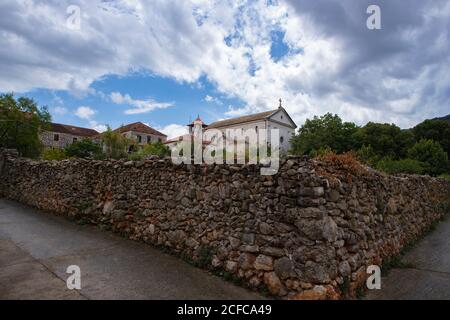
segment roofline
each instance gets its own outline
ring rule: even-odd
[[[213,125],[218,122],[227,121],[235,119],[245,118],[244,117],[257,115],[257,114],[269,112],[270,110],[268,111],[259,112],[257,113],[252,115],[252,114],[242,116],[233,118],[226,119],[214,122],[207,126],[209,127]],[[259,119],[247,121],[243,120],[238,122],[233,123],[236,124],[238,124],[248,122],[263,121],[278,111],[278,110],[279,109],[275,110],[270,114],[267,116],[263,117]],[[216,128],[219,128],[225,126],[229,126],[227,125],[223,125]]]
[[[90,128],[83,127],[67,124],[53,122],[49,122],[50,126],[55,125],[59,126],[68,127],[85,130],[88,130],[93,131],[92,134],[93,135],[85,135],[75,134],[68,129],[66,127],[66,131],[60,130],[62,131],[58,131],[52,130],[53,128],[51,127],[47,129],[43,129],[43,131],[61,133],[66,134],[70,134],[75,136],[79,136],[92,137],[100,133],[97,130]]]
[[[210,129],[219,129],[225,127],[231,127],[235,125],[238,125],[242,123],[253,123],[258,122],[265,121],[268,119],[266,118],[262,118],[258,120],[257,120],[246,121],[235,123],[231,125],[218,126]],[[208,127],[207,130],[209,127],[208,125]]]
[[[116,132],[123,133],[126,132],[139,132],[145,134],[149,134],[151,133],[140,132],[142,131],[129,130],[121,132],[120,131],[120,129],[125,127],[137,124],[141,124],[150,128],[158,133],[159,134],[153,134],[156,135],[161,136],[168,137],[168,136],[161,132],[145,124],[140,121],[135,122],[124,125],[121,125],[121,126],[111,131]]]
[[[155,129],[154,130],[158,132],[158,134],[148,133],[140,131],[133,130],[129,130],[121,132],[118,133],[134,132],[139,133],[140,133],[148,135],[162,136],[166,137],[168,136],[160,132]]]
[[[289,114],[283,107],[279,107],[271,112],[270,114],[260,119],[247,121],[244,120],[236,122],[231,125],[223,124],[225,125],[216,126],[211,129],[217,128],[228,127],[228,126],[237,125],[243,123],[248,123],[262,121],[268,120],[273,121],[275,121],[270,119],[270,118],[281,110],[285,112],[292,123],[295,130],[298,127]],[[245,117],[246,116],[243,116],[239,117],[222,120],[221,121],[225,121],[230,120],[237,119]],[[213,123],[208,126],[209,127],[215,123]],[[220,121],[216,121],[219,122],[221,122]],[[260,112],[263,113],[265,112]]]
[[[296,129],[298,127],[295,122],[290,116],[288,112],[284,109],[284,107],[280,106],[282,107],[280,107],[273,113],[269,116],[267,117],[269,118],[278,112],[278,111],[283,110],[287,115],[289,119],[294,125],[294,127],[292,128]],[[275,120],[270,120],[273,121]]]

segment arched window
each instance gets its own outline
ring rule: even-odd
[[[255,130],[257,134],[258,132],[258,126],[255,126]]]
[[[282,135],[280,138],[280,142],[282,145],[284,141],[284,137]]]

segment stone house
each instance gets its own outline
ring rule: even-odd
[[[55,123],[50,123],[50,129],[40,132],[40,139],[43,144],[45,148],[64,148],[76,141],[81,140],[85,138],[93,138],[99,134],[96,130],[87,128]]]
[[[167,139],[166,135],[160,132],[141,122],[132,123],[127,125],[122,126],[114,130],[114,132],[117,132],[130,139],[135,141],[137,145],[142,146],[152,143],[160,142],[164,143]]]

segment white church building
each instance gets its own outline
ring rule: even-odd
[[[280,104],[278,108],[274,110],[228,119],[219,121],[206,125],[199,117],[188,125],[189,130],[189,134],[172,139],[165,142],[167,146],[172,147],[184,139],[190,141],[193,137],[195,127],[201,127],[204,132],[212,129],[219,130],[225,133],[225,129],[239,129],[244,130],[253,129],[257,132],[262,129],[267,129],[267,133],[274,129],[279,129],[280,149],[283,151],[288,151],[291,146],[290,141],[295,132],[297,126],[287,112],[282,106],[280,99]],[[203,144],[209,144],[209,141],[203,141]]]

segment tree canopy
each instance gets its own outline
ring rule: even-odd
[[[343,122],[341,118],[337,115],[332,115],[330,112],[320,117],[315,116],[312,120],[306,120],[305,124],[300,128],[298,134],[293,137],[291,141],[292,147],[292,152],[298,154],[309,154],[314,151],[329,148],[339,153],[353,149],[354,145],[354,141],[352,137],[357,130],[357,126],[353,123],[347,122]]]
[[[450,125],[448,122],[441,120],[427,120],[414,127],[412,130],[417,140],[425,139],[437,141],[443,148],[447,154],[450,154]]]
[[[422,162],[424,166],[426,172],[432,175],[438,175],[443,173],[448,170],[448,156],[442,147],[438,142],[432,140],[422,139],[409,149],[408,154],[409,158]]]
[[[399,159],[405,156],[408,148],[414,144],[414,136],[409,130],[402,130],[394,124],[385,124],[369,122],[364,126],[358,129],[354,136],[353,135],[355,145],[358,149],[364,146],[370,146],[375,154],[389,157]]]
[[[24,97],[16,99],[13,94],[2,94],[0,97],[0,146],[6,148],[12,148],[17,149],[19,153],[23,156],[35,158],[39,156],[42,150],[42,144],[39,138],[40,131],[49,127],[51,117],[46,107],[39,107],[34,100]]]
[[[108,158],[119,159],[128,157],[128,150],[133,143],[134,142],[119,133],[114,131],[108,126],[107,130],[101,134],[101,136],[103,143],[105,156]]]
[[[320,117],[315,117],[311,120],[306,120],[305,124],[301,127],[291,141],[292,145],[291,154],[308,154],[314,156],[324,150],[329,150],[338,153],[343,153],[349,151],[354,151],[362,161],[380,170],[390,173],[411,173],[437,175],[450,171],[448,158],[450,141],[450,124],[440,120],[426,120],[412,129],[402,129],[394,124],[368,122],[365,126],[359,127],[350,122],[343,122],[339,116],[328,113]]]

